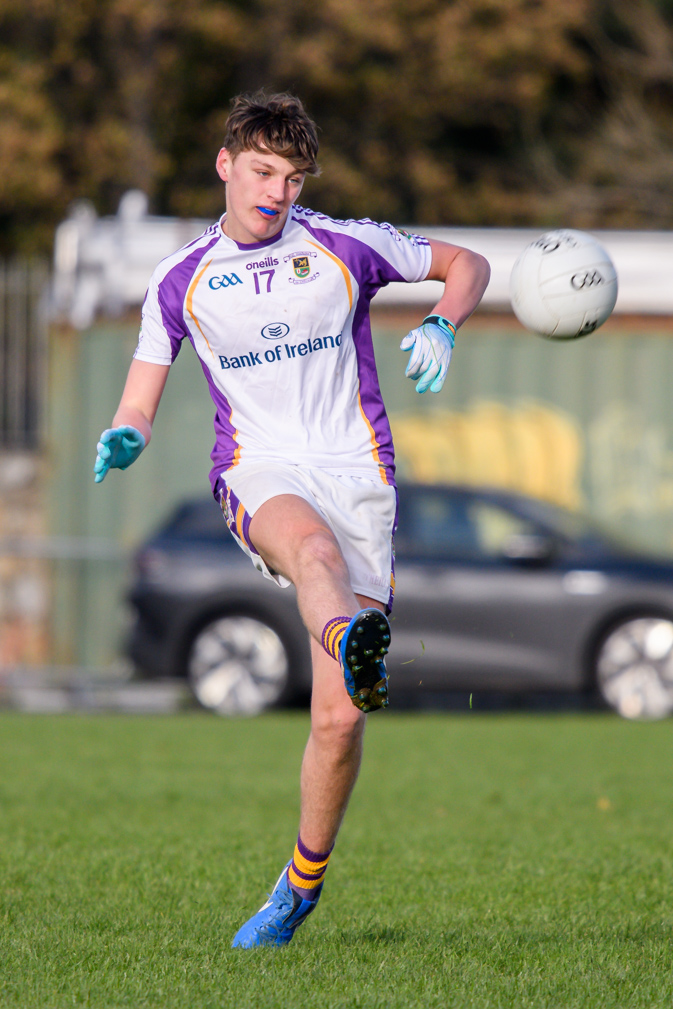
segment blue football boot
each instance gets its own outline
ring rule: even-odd
[[[355,706],[366,713],[388,706],[388,679],[386,671],[384,657],[388,653],[391,637],[390,626],[386,617],[382,612],[374,608],[368,608],[360,611],[353,617],[345,632],[341,641],[340,650],[346,688]]]
[[[249,949],[260,946],[285,946],[291,941],[297,928],[316,907],[322,888],[321,884],[313,900],[304,899],[292,889],[288,881],[288,870],[291,860],[284,868],[268,900],[259,911],[242,926],[233,939],[232,947]]]

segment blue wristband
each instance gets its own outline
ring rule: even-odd
[[[452,348],[454,347],[456,334],[457,330],[455,325],[450,320],[438,315],[431,315],[424,318],[422,325],[428,324],[432,324],[437,326],[449,336]]]

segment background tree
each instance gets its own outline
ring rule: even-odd
[[[0,0],[0,240],[5,249],[49,247],[53,227],[74,197],[90,198],[100,213],[114,212],[121,192],[134,185],[147,191],[156,212],[214,217],[222,208],[222,190],[212,168],[232,95],[262,86],[299,92],[322,129],[323,177],[309,182],[308,197],[314,207],[339,216],[367,216],[427,224],[542,225],[670,227],[673,223],[673,2],[667,0],[470,0],[254,0],[68,0]]]

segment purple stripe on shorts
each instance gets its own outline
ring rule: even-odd
[[[399,495],[396,487],[395,489],[396,497],[396,506],[392,532],[391,539],[391,585],[389,597],[386,606],[386,615],[390,615],[392,611],[394,599],[395,562],[395,547],[394,543],[396,530],[397,530],[399,513]]]
[[[250,551],[255,555],[260,556],[250,538],[249,531],[251,517],[233,491],[220,476],[216,482],[215,495],[231,533],[237,538],[241,538]],[[239,535],[238,514],[242,507],[243,511]]]
[[[241,530],[245,543],[254,554],[259,555],[250,538],[249,529],[251,521],[251,517],[248,512],[244,509],[243,518],[241,524]]]
[[[171,343],[172,362],[178,356],[182,340],[189,334],[184,318],[184,302],[189,285],[199,264],[206,254],[219,240],[219,235],[214,235],[207,244],[195,250],[170,269],[158,286],[158,299],[161,310],[163,324]]]

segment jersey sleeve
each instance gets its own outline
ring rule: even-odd
[[[430,269],[432,256],[429,243],[426,238],[395,227],[388,223],[363,222],[359,222],[366,243],[376,255],[370,266],[371,278],[376,285],[377,289],[393,281],[413,283],[424,281]]]
[[[156,275],[151,279],[142,309],[142,318],[137,348],[134,354],[134,359],[147,362],[168,365],[172,364],[180,350],[182,340],[187,334],[183,321],[174,317],[174,313],[167,304]]]
[[[388,223],[377,223],[368,219],[344,221],[335,220],[310,210],[296,207],[296,219],[310,234],[346,264],[357,280],[361,292],[370,299],[383,287],[392,282],[416,283],[425,280],[430,270],[432,255],[428,240],[424,237],[401,230]]]

